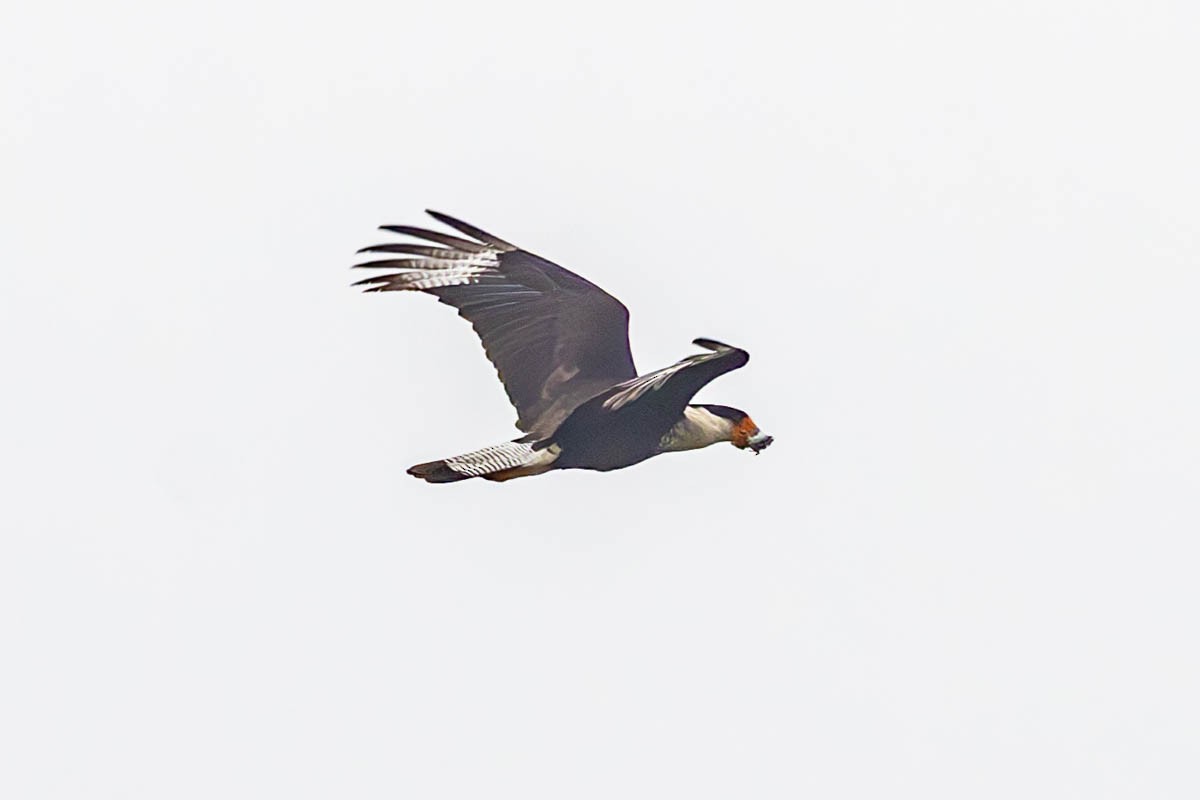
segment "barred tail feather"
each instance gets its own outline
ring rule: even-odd
[[[449,483],[476,477],[499,481],[544,472],[551,468],[559,453],[557,445],[535,451],[533,443],[513,441],[445,459],[416,465],[407,469],[409,474],[432,483]]]

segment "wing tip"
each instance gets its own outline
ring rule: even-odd
[[[720,354],[722,358],[728,358],[733,357],[739,359],[739,366],[744,366],[750,360],[750,356],[747,350],[712,339],[702,337],[693,340],[693,344],[714,352]]]
[[[432,209],[425,209],[425,212],[436,220],[466,235],[504,251],[514,251],[519,249],[515,245],[477,227],[452,216]]]

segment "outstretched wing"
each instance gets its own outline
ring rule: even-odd
[[[383,269],[391,272],[356,282],[371,291],[422,291],[434,295],[472,323],[518,414],[517,428],[547,436],[577,406],[608,387],[636,376],[628,340],[628,311],[622,303],[582,277],[470,225],[431,210],[429,215],[471,238],[467,239],[411,226],[381,226],[386,230],[440,245],[400,243],[371,246],[359,252],[386,253],[404,256],[355,265],[360,268]]]
[[[670,409],[677,415],[682,413],[684,408],[699,389],[722,374],[739,368],[748,363],[749,355],[746,351],[709,339],[697,339],[692,342],[710,351],[688,357],[668,367],[626,381],[612,388],[601,403],[603,409],[614,412],[643,399],[659,408]]]

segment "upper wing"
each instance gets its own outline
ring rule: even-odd
[[[664,410],[670,409],[678,415],[700,388],[724,373],[740,368],[748,363],[749,355],[746,351],[709,339],[696,339],[693,343],[709,350],[710,352],[690,356],[668,367],[631,379],[613,387],[603,400],[601,406],[605,411],[616,412],[650,394],[645,400]]]
[[[548,435],[575,407],[609,386],[636,376],[628,341],[628,310],[616,299],[582,277],[481,230],[443,214],[429,211],[430,215],[471,238],[467,239],[410,226],[381,226],[387,230],[441,245],[403,243],[369,246],[359,252],[401,254],[405,257],[358,264],[363,268],[394,270],[356,283],[370,287],[365,291],[423,291],[456,308],[459,314],[471,322],[518,413],[518,429]]]

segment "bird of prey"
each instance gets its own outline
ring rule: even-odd
[[[744,411],[726,406],[689,403],[698,390],[721,374],[743,367],[750,358],[744,350],[701,337],[692,342],[706,351],[639,377],[632,358],[628,338],[629,311],[621,302],[584,278],[478,228],[439,212],[426,212],[463,236],[403,225],[384,225],[381,229],[419,240],[369,246],[358,251],[390,255],[355,267],[387,271],[354,283],[369,292],[418,291],[433,295],[471,322],[515,409],[521,438],[466,454],[415,465],[407,473],[434,484],[478,477],[498,482],[559,469],[615,470],[633,465],[662,453],[695,449],[723,441],[758,454],[773,442]]]

